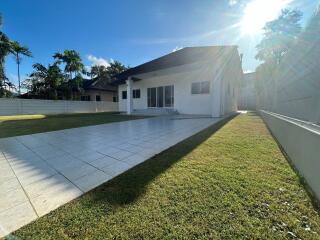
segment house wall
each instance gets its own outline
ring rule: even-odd
[[[133,89],[140,89],[141,93],[141,99],[133,99],[133,108],[136,110],[144,109],[148,108],[147,103],[147,89],[151,87],[156,87],[170,85],[174,85],[174,107],[180,114],[196,114],[211,115],[212,107],[211,94],[199,94],[195,95],[191,94],[191,84],[194,82],[210,81],[213,85],[214,73],[215,66],[211,66],[207,63],[205,66],[197,64],[188,65],[173,69],[162,71],[156,74],[157,76],[150,77],[133,83]],[[124,84],[119,86],[119,107],[120,111],[126,111],[126,100],[122,100],[122,91],[126,91],[127,88],[125,84]]]
[[[235,51],[228,59],[224,59],[222,67],[223,71],[221,75],[222,80],[221,99],[222,97],[221,104],[221,115],[225,115],[238,110],[237,101],[238,103],[239,88],[239,84],[243,79],[243,74],[242,65],[239,56],[238,51]]]
[[[113,100],[113,95],[117,93],[115,93],[106,91],[92,90],[87,90],[83,93],[78,95],[79,100],[81,97],[82,96],[90,96],[90,101],[95,101],[96,99],[96,95],[99,95],[101,97],[101,101],[108,101],[112,102]]]
[[[147,89],[151,87],[156,87],[170,85],[174,85],[174,109],[183,114],[192,114],[211,115],[217,117],[236,111],[237,109],[238,81],[242,78],[242,70],[239,55],[237,51],[227,59],[223,59],[212,64],[212,62],[203,62],[172,68],[138,76],[137,77],[143,80],[133,82],[133,89],[141,89],[141,99],[133,99],[133,110],[147,109]],[[202,82],[205,81],[210,81],[210,94],[191,94],[191,88],[193,82]],[[127,90],[126,84],[119,85],[119,111],[126,111],[127,105],[127,100],[122,98],[122,92]],[[227,91],[229,86],[230,92]]]

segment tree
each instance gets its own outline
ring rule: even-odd
[[[120,73],[129,69],[129,67],[127,67],[120,62],[118,61],[114,61],[109,64],[111,65],[107,67],[108,74],[112,77],[118,74],[120,74]]]
[[[81,74],[85,74],[86,73],[84,65],[82,62],[81,58],[79,53],[74,50],[66,50],[62,53],[64,54],[59,53],[55,53],[53,57],[58,60],[56,64],[64,63],[65,65],[64,71],[69,74],[69,81],[66,85],[70,94],[72,94],[76,89],[76,91],[80,91],[80,87],[82,84],[83,79],[82,78]],[[74,73],[74,78],[73,76]]]
[[[5,74],[4,68],[6,55],[7,56],[10,52],[10,41],[6,34],[1,31],[0,32],[0,97],[4,96],[6,92],[5,87],[6,86],[8,85],[8,80]],[[0,27],[1,27],[3,23],[3,19],[1,15],[0,16]]]
[[[27,47],[21,46],[19,42],[15,41],[14,41],[10,43],[10,49],[11,53],[14,55],[16,63],[17,63],[18,77],[18,90],[19,96],[21,93],[21,87],[20,70],[20,65],[22,60],[22,56],[32,57],[32,53],[31,52]]]
[[[69,74],[69,79],[72,80],[73,78],[73,72],[76,77],[77,74],[84,73],[84,64],[83,64],[79,53],[74,50],[66,50],[62,53],[55,53],[53,57],[58,60],[57,63],[64,63],[65,65],[64,71]]]
[[[93,66],[92,66],[89,74],[91,77],[92,78],[102,78],[107,77],[105,78],[109,77],[108,68],[103,65],[95,65]]]
[[[301,31],[300,21],[302,17],[302,13],[297,10],[291,10],[285,9],[277,19],[273,21],[267,23],[264,28],[264,36],[261,42],[257,46],[258,53],[255,58],[264,62],[275,61],[278,65],[281,61],[281,60],[293,45]]]
[[[57,99],[58,97],[58,92],[59,88],[63,83],[65,81],[66,77],[61,71],[61,70],[58,65],[58,63],[55,63],[46,67],[39,63],[33,65],[34,71],[34,72],[30,74],[30,78],[28,79],[24,82],[24,86],[29,89],[30,92],[37,95],[44,95],[49,99]]]

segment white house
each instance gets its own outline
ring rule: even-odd
[[[236,46],[211,46],[209,47],[188,47],[130,69],[116,76],[115,84],[118,85],[119,97],[119,110],[131,114],[137,111],[148,111],[147,109],[165,113],[173,111],[182,114],[188,114],[209,115],[215,117],[219,117],[237,110],[237,91],[239,83],[243,76],[240,57]]]

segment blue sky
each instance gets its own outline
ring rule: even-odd
[[[4,26],[2,30],[11,38],[29,47],[33,54],[33,58],[23,60],[21,68],[23,78],[32,71],[32,64],[37,62],[47,64],[53,61],[52,56],[55,52],[67,49],[74,49],[80,53],[84,63],[88,66],[96,62],[105,63],[114,59],[119,60],[127,65],[134,66],[171,52],[176,48],[190,46],[215,45],[225,45],[234,44],[239,45],[239,51],[244,54],[244,71],[254,70],[258,63],[254,58],[256,45],[261,38],[261,33],[243,35],[239,25],[244,16],[244,9],[250,0],[159,0],[155,1],[145,0],[40,0],[1,0],[0,11],[4,18]],[[303,24],[307,21],[315,10],[320,1],[312,0],[292,0],[288,6],[292,8],[299,8],[304,14]],[[7,60],[6,71],[9,78],[16,83],[16,67],[11,56]]]

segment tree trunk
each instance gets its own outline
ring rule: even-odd
[[[20,74],[20,63],[19,56],[17,53],[17,61],[18,75],[18,92],[20,96],[21,94],[21,89]]]

